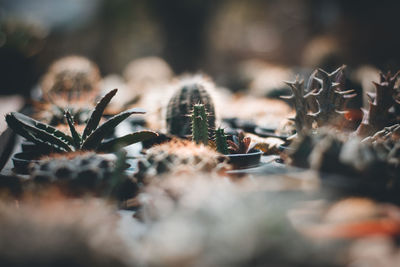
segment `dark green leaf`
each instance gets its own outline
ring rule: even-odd
[[[20,113],[16,112],[11,113],[6,115],[6,121],[9,127],[15,131],[16,133],[37,144],[44,144],[53,148],[59,151],[71,151],[71,148],[68,143],[63,140],[58,136],[60,133],[64,135],[63,133],[59,131],[52,127],[48,128],[48,126],[41,123],[37,125],[31,123],[36,121]],[[54,130],[57,135],[48,131],[47,130]]]
[[[89,135],[83,142],[82,149],[85,150],[94,150],[100,145],[102,140],[104,139],[106,135],[113,131],[115,127],[128,117],[133,114],[143,114],[146,112],[142,109],[138,108],[134,108],[120,113],[114,116],[100,126]]]
[[[35,127],[55,136],[63,141],[69,145],[73,146],[73,140],[71,137],[51,126],[38,121],[31,118],[21,113],[15,112],[11,114],[18,120]]]
[[[150,131],[140,131],[138,132],[132,133],[121,137],[112,139],[108,141],[104,142],[100,145],[98,150],[103,152],[107,152],[107,153],[119,150],[121,148],[135,143],[140,142],[157,137],[158,135],[157,133]]]
[[[82,139],[85,140],[97,127],[100,121],[106,107],[115,95],[117,93],[118,89],[113,89],[102,98],[97,104],[87,123],[87,124],[83,132]]]
[[[76,130],[74,126],[73,118],[69,112],[70,111],[66,111],[65,113],[65,117],[69,126],[74,143],[75,148],[78,149],[80,148],[81,144],[81,137],[77,131]]]

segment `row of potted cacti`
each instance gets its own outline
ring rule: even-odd
[[[287,83],[293,92],[293,96],[285,97],[292,99],[296,115],[293,120],[296,134],[290,138],[283,137],[287,145],[293,143],[290,147],[285,146],[284,158],[288,158],[293,165],[322,171],[355,176],[375,173],[366,168],[367,163],[363,164],[363,158],[370,155],[382,164],[376,164],[377,168],[386,168],[394,171],[387,175],[393,176],[398,170],[398,127],[384,128],[399,123],[399,94],[396,85],[398,74],[381,75],[381,82],[375,83],[376,95],[370,95],[369,109],[362,119],[352,117],[352,113],[346,107],[347,102],[356,96],[354,91],[345,89],[345,67],[343,66],[331,73],[320,69],[313,72],[305,89],[304,82],[298,78],[293,82]],[[85,109],[67,109],[76,102],[81,103],[81,97],[96,96],[97,79],[92,67],[87,69],[88,76],[55,68],[54,73],[45,75],[53,79],[53,89],[43,89],[43,103],[38,107],[53,110],[53,114],[44,121],[40,116],[34,119],[17,112],[10,113],[6,117],[7,123],[15,132],[49,152],[63,154],[72,161],[78,151],[93,153],[106,153],[119,151],[122,147],[135,143],[157,138],[158,133],[146,130],[135,132],[122,136],[112,136],[112,131],[132,114],[144,114],[144,110],[139,108],[128,109],[105,120],[103,115],[112,98],[116,95],[117,89],[111,90],[94,106],[92,111]],[[260,160],[262,152],[254,148],[267,147],[255,143],[241,131],[227,135],[224,129],[216,127],[216,113],[212,97],[202,82],[197,80],[184,83],[176,91],[171,98],[166,109],[166,138],[153,142],[159,143],[164,140],[164,144],[147,150],[144,158],[139,160],[135,176],[136,182],[150,176],[154,176],[179,169],[179,165],[196,165],[194,169],[213,170],[229,169],[223,164],[230,163],[236,168],[256,166]],[[383,141],[374,134],[380,130],[391,132],[390,136]],[[354,155],[352,164],[343,154],[351,149],[360,153]],[[363,141],[350,142],[352,136],[369,137]],[[209,156],[202,159],[195,155],[198,150]],[[74,92],[71,86],[67,91],[68,83],[83,89]],[[68,171],[57,173],[62,176],[69,177]],[[51,159],[60,157],[51,154]],[[50,78],[46,78],[47,84]]]

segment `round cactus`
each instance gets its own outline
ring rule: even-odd
[[[172,97],[168,103],[166,119],[168,133],[183,137],[191,134],[191,120],[190,115],[195,104],[203,104],[208,115],[208,123],[209,129],[215,129],[215,114],[214,105],[210,95],[205,88],[205,86],[200,82],[188,82],[181,87]],[[211,138],[210,132],[209,137]]]

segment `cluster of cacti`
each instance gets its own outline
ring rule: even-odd
[[[329,73],[321,69],[314,71],[309,80],[306,88],[304,88],[304,81],[298,79],[298,76],[294,82],[286,82],[291,87],[293,94],[290,96],[283,96],[283,98],[294,100],[294,106],[296,111],[296,115],[294,119],[296,130],[299,135],[306,133],[310,128],[311,130],[314,121],[319,128],[320,126],[335,124],[339,121],[343,121],[343,114],[345,114],[346,102],[350,99],[356,96],[353,90],[344,90],[343,81],[345,65],[330,73]]]
[[[192,172],[196,171],[207,172],[212,172],[226,169],[230,169],[226,163],[226,158],[208,146],[198,145],[193,142],[186,140],[179,140],[175,139],[173,140],[146,150],[144,158],[139,160],[137,167],[138,169],[135,175],[138,179],[143,179],[147,177],[153,177],[169,173]]]
[[[84,193],[88,191],[99,194],[116,197],[120,199],[126,199],[136,194],[137,190],[136,184],[123,173],[126,167],[125,162],[125,157],[120,155],[119,158],[112,154],[103,155],[92,152],[69,152],[71,153],[52,154],[41,158],[36,162],[30,164],[30,179],[34,182],[40,184],[46,184],[64,186],[70,193],[75,194]],[[124,162],[121,169],[120,161]]]
[[[338,174],[350,177],[355,177],[369,179],[379,178],[383,181],[386,181],[396,173],[398,173],[400,165],[392,163],[400,161],[400,153],[395,153],[400,145],[399,139],[400,125],[383,130],[373,138],[362,140],[356,137],[350,137],[347,135],[336,132],[332,129],[327,129],[323,128],[317,133],[310,133],[299,138],[294,143],[288,153],[292,165],[317,170],[321,172]],[[385,136],[385,139],[378,137]],[[388,167],[393,166],[393,168]]]
[[[68,152],[80,150],[91,150],[107,152],[118,150],[122,147],[157,136],[156,132],[144,131],[136,132],[119,137],[104,141],[103,140],[109,133],[113,131],[116,126],[133,114],[145,114],[144,110],[140,109],[131,109],[120,113],[114,116],[99,126],[99,123],[106,107],[118,90],[114,89],[107,94],[98,102],[89,119],[82,133],[79,133],[75,127],[73,119],[70,113],[66,110],[65,115],[71,134],[70,136],[49,125],[42,123],[20,113],[14,112],[6,115],[6,119],[8,126],[18,134],[24,137],[29,141],[46,146],[56,152]]]
[[[181,86],[175,93],[170,100],[168,104],[166,117],[167,131],[170,134],[176,135],[181,137],[185,137],[192,134],[192,127],[191,129],[192,121],[189,115],[193,112],[193,107],[197,104],[203,104],[206,112],[208,115],[207,123],[209,128],[208,133],[209,138],[213,135],[209,132],[215,128],[215,114],[214,105],[210,95],[202,81],[197,81],[189,80],[187,81],[183,81]]]
[[[368,94],[369,100],[369,110],[364,112],[364,116],[362,122],[357,130],[357,134],[362,137],[364,137],[372,135],[378,131],[383,128],[399,122],[399,110],[398,88],[395,87],[398,78],[400,74],[400,71],[393,75],[389,72],[385,75],[382,73],[380,73],[380,82],[378,83],[374,82],[376,90],[376,94]]]

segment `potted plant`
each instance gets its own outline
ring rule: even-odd
[[[251,138],[244,135],[243,131],[240,131],[238,135],[233,135],[231,140],[228,141],[223,129],[220,128],[215,131],[215,141],[217,149],[219,152],[229,157],[229,163],[233,165],[235,169],[239,169],[253,167],[259,165],[261,156],[264,153],[258,149],[250,148]]]
[[[112,138],[108,140],[104,141],[107,135],[119,124],[133,114],[144,114],[145,110],[138,108],[130,109],[115,115],[99,126],[100,120],[106,107],[118,90],[114,89],[107,94],[98,102],[84,128],[82,133],[78,132],[74,125],[74,121],[69,111],[65,111],[65,117],[70,131],[69,135],[47,124],[40,122],[18,112],[13,112],[6,115],[6,121],[9,127],[29,141],[47,148],[52,152],[65,153],[77,151],[93,151],[105,153],[113,152],[125,146],[158,136],[155,132],[149,131],[142,131],[131,133],[121,137]],[[16,169],[22,167],[21,171],[26,172],[22,166],[26,167],[30,160],[34,160],[38,153],[32,153],[28,155],[19,153],[14,156],[13,159]],[[33,158],[26,158],[30,156]]]

